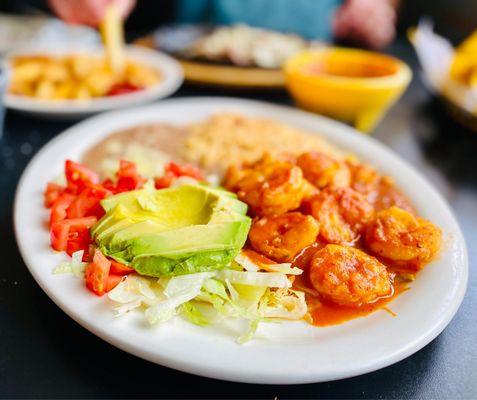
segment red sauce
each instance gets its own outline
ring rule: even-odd
[[[115,96],[120,95],[127,94],[138,91],[143,90],[142,88],[124,81],[123,83],[119,83],[114,85],[109,91],[106,96]]]
[[[304,273],[303,275],[296,278],[293,286],[295,289],[304,291],[306,295],[306,299],[310,321],[313,325],[322,327],[325,326],[335,325],[357,318],[366,316],[378,310],[384,310],[391,313],[391,315],[396,316],[393,312],[385,307],[389,303],[400,294],[408,289],[407,284],[398,280],[393,283],[393,295],[381,298],[375,302],[370,304],[366,304],[358,307],[347,307],[339,305],[326,301],[319,296],[308,281],[308,274]]]
[[[394,74],[396,71],[396,67],[385,64],[355,62],[347,61],[346,63],[329,59],[306,66],[304,71],[316,75],[327,75],[351,78],[374,78],[388,76]]]

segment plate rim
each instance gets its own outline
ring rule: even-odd
[[[445,315],[430,329],[413,342],[396,352],[371,364],[342,371],[329,376],[323,375],[317,378],[310,374],[302,377],[286,378],[266,374],[258,378],[248,375],[231,371],[218,371],[213,368],[198,369],[198,365],[181,360],[159,359],[154,354],[145,352],[138,346],[111,336],[105,329],[92,326],[72,310],[68,309],[60,299],[52,293],[33,268],[29,265],[30,257],[21,239],[19,224],[20,212],[18,205],[23,186],[30,172],[46,150],[75,132],[80,125],[87,125],[107,120],[124,111],[118,110],[92,117],[67,129],[44,145],[30,161],[22,174],[16,189],[13,214],[15,235],[21,255],[29,271],[45,293],[49,297],[71,318],[100,338],[129,353],[162,365],[197,375],[239,382],[270,384],[296,384],[328,381],[356,376],[377,370],[393,364],[413,354],[425,346],[441,333],[455,315],[463,300],[466,291],[468,280],[468,257],[465,239],[455,216],[447,202],[436,190],[431,183],[406,161],[385,145],[370,137],[361,137],[366,141],[370,141],[382,151],[393,154],[408,169],[417,177],[424,182],[430,192],[440,200],[440,206],[444,208],[455,228],[456,242],[460,249],[461,273],[453,300],[452,305],[446,309]],[[352,128],[333,120],[304,111],[285,106],[260,101],[229,97],[182,97],[164,101],[158,104],[144,106],[127,110],[127,114],[145,109],[155,109],[168,104],[186,102],[215,102],[219,104],[243,104],[251,106],[265,106],[270,109],[291,111],[299,119],[300,115],[313,117],[324,123],[347,132],[343,136],[356,135],[356,131]]]

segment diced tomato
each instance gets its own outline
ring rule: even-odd
[[[82,250],[84,251],[83,257],[83,261],[89,258],[89,247],[93,242],[88,228],[84,227],[78,229],[69,231],[66,248],[66,253],[71,256],[76,252]]]
[[[73,219],[66,219],[52,224],[50,234],[51,244],[54,249],[58,251],[65,251],[67,248],[69,238],[73,241],[77,240],[81,235],[85,235],[84,231],[88,231],[89,236],[89,228],[97,222],[97,217],[92,216],[88,217]],[[72,249],[73,245],[69,248]]]
[[[85,273],[86,287],[87,285],[88,289],[99,296],[103,295],[106,291],[108,287],[108,279],[111,262],[98,250],[96,249],[94,254],[93,261],[87,267]]]
[[[118,275],[110,273],[110,274],[107,279],[106,288],[106,292],[108,292],[113,289],[120,283],[124,276],[122,275]]]
[[[60,185],[53,182],[48,182],[47,185],[44,195],[44,203],[45,207],[50,208],[53,204],[64,191],[65,189],[64,187]]]
[[[50,217],[50,228],[54,224],[65,219],[67,215],[67,210],[76,197],[72,194],[64,192],[60,195],[53,204],[51,208]]]
[[[85,188],[80,193],[67,209],[67,218],[80,218],[86,216],[95,216],[99,219],[104,215],[104,211],[100,204],[100,201],[112,193],[99,184],[95,184]]]
[[[50,240],[52,248],[58,251],[62,251],[66,250],[68,237],[69,228],[68,224],[67,224],[62,221],[55,223],[51,226],[50,235]]]
[[[133,190],[140,189],[147,180],[139,174],[135,163],[129,161],[121,160],[120,163],[120,167],[117,173],[117,182],[115,183],[109,178],[103,181],[102,186],[113,193],[119,193]]]
[[[111,270],[110,268],[111,273],[119,275],[125,275],[136,271],[134,269],[127,266],[114,260],[110,260],[111,262]]]
[[[176,176],[172,175],[170,172],[165,174],[165,175],[161,177],[155,178],[155,188],[158,189],[162,189],[170,187],[172,183],[176,178]]]
[[[93,258],[95,250],[95,247],[93,243],[91,243],[88,247],[87,251],[86,249],[83,255],[83,262],[91,262]]]
[[[92,185],[99,183],[99,176],[94,172],[85,166],[81,164],[74,162],[68,159],[65,163],[65,173],[67,181],[68,186],[68,190],[72,193],[77,194],[86,187]]]
[[[201,172],[198,168],[192,165],[188,164],[180,165],[171,161],[166,167],[166,173],[171,172],[174,176],[178,177],[183,176],[187,176],[196,179],[200,181],[204,181],[204,177]]]
[[[123,83],[119,83],[112,86],[112,88],[108,91],[107,96],[113,96],[126,94],[142,90],[142,88],[124,81]]]
[[[106,189],[113,193],[115,193],[116,189],[116,185],[115,184],[111,179],[107,178],[102,182],[102,186]]]
[[[135,164],[129,161],[121,160],[119,170],[117,174],[118,179],[115,192],[117,193],[139,189],[144,184],[146,180],[138,172]]]
[[[176,178],[183,176],[191,177],[199,181],[203,181],[205,180],[202,174],[198,168],[192,165],[187,164],[185,165],[180,165],[171,161],[170,163],[166,165],[164,175],[155,179],[155,187],[158,189],[169,188]]]

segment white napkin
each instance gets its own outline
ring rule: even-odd
[[[27,16],[0,14],[0,55],[3,55],[12,50],[17,50],[20,48],[48,48],[55,49],[67,47],[81,47],[81,48],[97,46],[100,42],[100,37],[97,31],[91,28],[83,26],[66,24],[55,18],[50,18],[43,16]]]
[[[474,114],[477,114],[477,89],[468,87],[452,79],[449,73],[455,51],[450,41],[445,38],[438,35],[433,32],[433,23],[429,20],[423,19],[419,23],[413,38],[412,42],[423,70],[425,82],[430,89],[436,93],[442,95],[455,104]]]

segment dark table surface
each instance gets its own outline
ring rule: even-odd
[[[37,120],[9,112],[6,119],[4,136],[0,143],[0,179],[1,251],[4,261],[0,269],[0,397],[83,397],[237,398],[376,398],[477,398],[477,245],[477,136],[461,128],[449,119],[440,105],[428,95],[416,76],[408,91],[377,128],[374,136],[391,147],[427,177],[452,206],[465,234],[470,258],[470,277],[467,292],[461,308],[444,332],[422,350],[393,366],[355,378],[319,384],[277,386],[237,384],[192,376],[147,362],[119,350],[97,338],[65,315],[42,291],[30,275],[18,252],[12,228],[12,203],[17,182],[28,161],[46,142],[72,124]],[[187,88],[182,88],[176,96],[193,95],[233,95],[283,103],[290,102],[284,93],[273,94],[227,93]],[[409,46],[401,41],[391,47],[391,52],[406,60],[416,69],[416,60]]]

